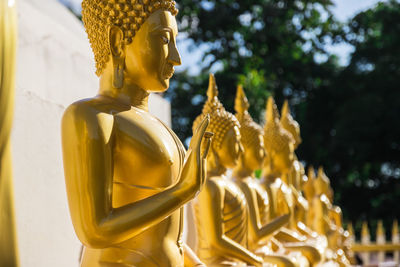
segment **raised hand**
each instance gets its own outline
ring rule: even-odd
[[[180,178],[179,185],[191,189],[192,193],[196,194],[200,191],[205,181],[206,169],[206,159],[209,149],[211,142],[212,133],[206,131],[210,118],[207,114],[194,133],[190,143],[189,148],[186,154],[184,166],[181,173]],[[201,154],[202,147],[205,148],[203,153]],[[206,142],[202,145],[202,142]],[[205,138],[203,141],[203,137]]]

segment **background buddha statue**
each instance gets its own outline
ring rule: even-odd
[[[211,73],[207,95],[208,98],[203,108],[202,114],[198,116],[194,122],[193,127],[197,128],[199,124],[208,113],[210,117],[209,130],[214,133],[213,141],[209,153],[207,160],[207,180],[205,184],[205,188],[201,191],[194,203],[197,226],[198,238],[198,256],[209,266],[236,266],[247,263],[248,265],[262,266],[262,259],[254,254],[246,248],[248,240],[247,237],[247,204],[246,199],[238,186],[225,176],[228,168],[232,168],[238,163],[239,155],[243,149],[240,140],[239,124],[237,119],[230,113],[225,110],[218,98],[218,92],[214,77]]]
[[[177,11],[174,1],[126,0],[84,0],[82,4],[83,21],[93,50],[97,69],[96,73],[100,78],[100,88],[97,96],[72,103],[65,112],[62,121],[62,139],[65,176],[70,212],[76,234],[85,246],[81,266],[198,266],[202,264],[182,241],[183,217],[183,206],[197,194],[204,181],[206,153],[200,154],[201,144],[205,135],[203,147],[209,147],[211,134],[204,133],[209,122],[207,115],[199,122],[187,152],[175,134],[159,120],[148,113],[148,97],[150,92],[163,92],[168,88],[175,66],[182,63],[176,47],[177,26],[175,18]]]
[[[330,185],[330,181],[324,171],[323,167],[319,167],[317,177],[314,181],[315,185],[315,194],[313,206],[315,210],[313,213],[314,222],[316,230],[321,232],[324,231],[328,239],[329,248],[334,252],[335,260],[342,266],[346,266],[350,265],[347,253],[346,255],[345,241],[349,234],[344,231],[342,224],[342,217],[340,208],[332,204],[333,191]]]
[[[278,232],[276,236],[280,241],[285,243],[290,242],[295,242],[298,244],[291,246],[285,245],[286,248],[301,251],[303,255],[307,257],[309,261],[313,264],[321,260],[321,252],[312,244],[305,244],[306,237],[299,233],[297,227],[297,220],[295,212],[296,200],[293,188],[288,182],[288,178],[295,159],[294,152],[294,146],[295,142],[291,134],[284,129],[280,123],[278,110],[272,97],[269,97],[267,104],[266,119],[266,123],[264,129],[264,144],[267,155],[263,165],[263,181],[264,187],[269,194],[270,206],[270,220],[286,213],[290,213],[290,218],[288,228]]]
[[[234,169],[232,179],[242,190],[246,198],[248,206],[248,246],[251,251],[256,252],[263,257],[264,261],[281,266],[296,266],[288,256],[284,255],[282,250],[279,254],[273,252],[269,247],[269,238],[279,229],[288,222],[289,217],[288,213],[279,217],[273,221],[266,221],[269,207],[268,194],[254,176],[254,170],[261,169],[265,153],[263,139],[263,132],[261,127],[255,123],[248,112],[249,104],[241,85],[238,85],[235,104],[236,117],[240,124],[240,128],[241,140],[244,150],[240,155],[238,163]]]
[[[294,152],[294,160],[289,172],[287,180],[288,183],[291,188],[294,195],[294,200],[295,210],[294,214],[296,219],[296,226],[299,231],[304,234],[313,239],[319,238],[318,237],[317,233],[312,231],[307,224],[307,215],[309,208],[309,203],[302,193],[302,188],[303,178],[305,174],[304,167],[297,157]],[[295,121],[291,115],[289,106],[287,100],[285,100],[281,112],[281,117],[280,121],[283,128],[289,132],[293,138],[294,142],[294,151],[300,145],[302,140],[300,133],[300,127],[297,121]],[[326,243],[324,239],[320,241]]]

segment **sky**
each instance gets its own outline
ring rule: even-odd
[[[335,5],[332,10],[336,17],[340,20],[344,22],[349,19],[354,15],[359,12],[372,7],[377,3],[386,0],[333,0]],[[194,51],[189,51],[189,47],[191,43],[190,40],[185,40],[185,36],[181,34],[178,42],[178,48],[181,54],[183,64],[179,67],[177,67],[177,71],[182,70],[188,68],[190,73],[194,74],[198,73],[200,69],[199,64],[201,58],[205,47],[197,47]],[[353,50],[350,45],[341,44],[339,45],[327,47],[328,51],[339,56],[339,60],[340,64],[345,65],[348,63],[349,55]],[[57,0],[63,3],[70,6],[74,11],[80,12],[81,0]]]

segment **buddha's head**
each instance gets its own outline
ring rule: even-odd
[[[309,166],[308,171],[307,179],[302,186],[302,189],[306,198],[307,199],[309,200],[313,198],[315,194],[314,184],[315,178],[315,171],[313,167],[314,166]]]
[[[235,102],[235,109],[236,113],[235,115],[238,120],[240,124],[240,129],[241,139],[244,151],[241,155],[240,159],[240,163],[238,167],[247,170],[254,171],[261,168],[264,158],[265,154],[262,128],[256,123],[253,120],[248,112],[249,104],[244,92],[243,88],[240,84],[237,88],[237,92]]]
[[[330,181],[326,174],[325,174],[324,170],[322,166],[321,165],[318,169],[317,177],[315,180],[315,190],[316,194],[320,195],[321,194],[325,194],[330,200],[332,197],[331,193],[332,193],[330,186]]]
[[[180,56],[176,46],[176,38],[178,31],[175,16],[178,12],[174,0],[82,0],[82,17],[94,55],[96,63],[96,73],[99,77],[106,75],[112,76],[114,88],[119,88],[127,81],[145,90],[158,92],[165,91],[169,86],[169,79],[173,76],[174,66],[181,64]]]
[[[283,128],[280,122],[278,110],[275,103],[274,99],[271,97],[269,97],[267,102],[266,115],[266,123],[264,129],[264,144],[269,160],[264,162],[266,164],[270,164],[269,168],[271,169],[271,172],[279,174],[287,174],[290,170],[293,164],[294,160],[294,141],[292,135]]]
[[[294,149],[295,149],[301,144],[302,140],[300,134],[300,128],[298,122],[294,120],[290,113],[290,109],[287,100],[285,100],[281,111],[281,121],[282,127],[290,133],[293,137],[295,142],[294,145]]]
[[[213,139],[207,159],[210,167],[217,166],[225,168],[232,168],[238,163],[239,156],[243,149],[241,144],[240,127],[239,122],[233,114],[227,112],[218,98],[218,89],[215,80],[214,75],[210,73],[209,84],[207,95],[208,99],[205,103],[201,114],[195,120],[193,124],[193,132],[206,115],[209,114],[210,118],[209,124],[206,130],[214,133]]]

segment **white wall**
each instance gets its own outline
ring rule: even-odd
[[[69,104],[79,99],[94,96],[97,92],[98,80],[94,73],[94,64],[91,51],[82,25],[69,11],[55,0],[18,0],[19,39],[14,127],[12,136],[13,148],[13,165],[18,243],[21,263],[21,267],[69,267],[78,266],[80,243],[76,237],[70,220],[64,181],[60,134],[60,123],[63,112]],[[158,96],[152,96],[150,100],[150,111],[170,125],[170,104]]]

